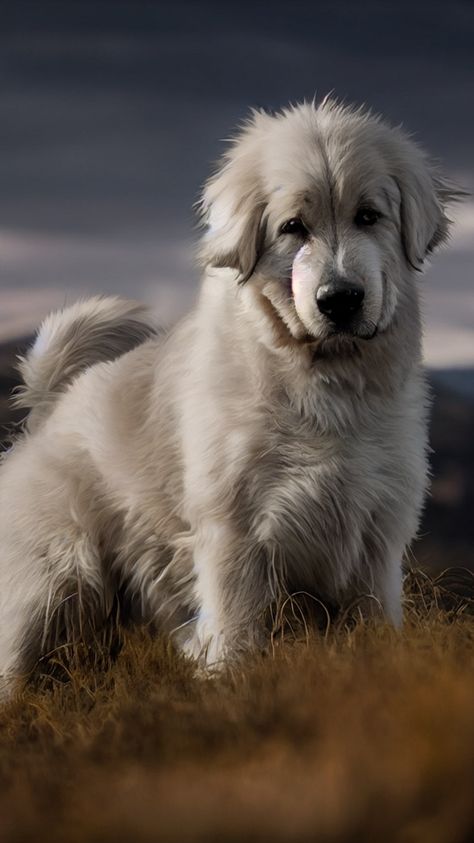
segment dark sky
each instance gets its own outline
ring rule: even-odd
[[[185,247],[193,233],[192,203],[225,138],[253,104],[273,108],[331,90],[348,101],[367,103],[396,123],[403,123],[468,187],[474,188],[474,2],[300,2],[182,2],[134,2],[74,0],[27,2],[3,0],[0,21],[0,225],[5,249],[0,251],[0,290],[7,292],[42,288],[71,293],[97,289],[148,292],[155,278],[173,284],[184,301],[189,290],[189,255]]]

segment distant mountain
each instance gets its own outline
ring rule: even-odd
[[[429,374],[435,399],[432,412],[431,437],[433,478],[431,496],[428,500],[421,529],[421,539],[413,546],[416,560],[425,567],[442,568],[457,565],[474,569],[474,369],[433,370]],[[0,345],[0,447],[10,439],[23,415],[24,411],[14,411],[8,396],[19,381],[15,365],[18,354],[22,354],[31,342],[31,338],[23,338]]]
[[[450,368],[439,370],[433,370],[430,374],[434,387],[443,390],[444,388],[470,401],[474,402],[474,368],[463,368]]]
[[[458,369],[429,372],[434,396],[430,438],[433,451],[431,459],[433,477],[431,495],[426,508],[421,531],[422,539],[415,546],[415,553],[421,563],[444,567],[459,565],[474,569],[474,369]]]
[[[16,410],[12,407],[11,396],[12,390],[18,385],[19,381],[18,373],[16,367],[18,355],[24,353],[32,341],[32,337],[29,337],[3,343],[0,343],[0,445],[10,438],[15,429],[15,425],[24,417],[24,411]]]

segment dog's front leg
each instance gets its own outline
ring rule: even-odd
[[[374,587],[374,594],[380,601],[384,615],[388,622],[397,628],[401,627],[403,620],[402,595],[403,581],[401,560],[403,553],[403,548],[397,548],[388,553],[384,563],[376,575]]]
[[[198,607],[198,614],[193,631],[183,648],[186,654],[201,661],[207,666],[223,664],[235,658],[239,653],[264,646],[266,640],[263,614],[272,599],[272,572],[265,547],[249,540],[242,540],[241,535],[230,523],[216,519],[203,522],[197,531],[193,558],[195,577],[195,596]]]

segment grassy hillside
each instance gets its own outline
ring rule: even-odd
[[[145,630],[123,633],[123,647],[115,661],[91,665],[77,653],[73,660],[58,652],[55,677],[40,676],[21,698],[0,710],[0,843],[91,841],[122,843],[162,841],[322,841],[326,843],[467,843],[474,839],[474,669],[473,578],[466,572],[451,572],[433,581],[420,573],[410,573],[406,585],[406,624],[403,632],[343,617],[321,632],[298,626],[296,609],[287,616],[285,638],[275,633],[273,651],[223,675],[205,679],[194,676],[191,664],[178,657],[164,641],[154,640]]]

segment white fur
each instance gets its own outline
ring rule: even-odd
[[[148,317],[115,300],[85,302],[47,321],[23,366],[34,421],[3,462],[0,478],[0,670],[6,685],[26,668],[25,654],[35,657],[57,644],[65,623],[50,624],[68,609],[69,629],[82,629],[80,619],[93,613],[94,624],[104,622],[118,594],[136,619],[153,622],[171,633],[188,654],[214,664],[267,641],[263,615],[270,603],[303,589],[336,606],[363,594],[374,596],[392,623],[401,623],[401,561],[404,550],[415,534],[426,487],[426,392],[420,359],[420,319],[414,270],[447,234],[446,204],[457,195],[433,170],[422,152],[406,137],[365,112],[344,108],[328,100],[321,105],[305,104],[273,116],[254,112],[205,188],[202,203],[203,222],[210,221],[201,246],[205,275],[197,308],[166,337],[155,337]],[[349,332],[337,335],[316,305],[317,292],[334,274],[356,280],[365,287],[364,308]],[[353,221],[360,203],[375,205],[384,216],[372,229],[360,229]],[[302,216],[309,238],[278,234],[283,221]]]

